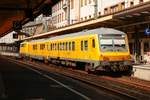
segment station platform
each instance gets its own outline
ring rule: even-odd
[[[133,65],[133,73],[134,71],[133,76],[144,80],[150,81],[150,64],[139,64],[137,65]]]
[[[18,57],[19,55],[19,53],[6,52],[4,52],[0,51],[0,55],[7,56],[11,56]]]

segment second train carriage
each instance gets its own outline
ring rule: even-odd
[[[87,71],[95,71],[99,70],[104,71],[130,71],[132,70],[132,66],[130,60],[130,55],[127,36],[125,33],[114,29],[108,28],[97,28],[99,29],[88,30],[70,34],[53,37],[45,39],[33,40],[27,42],[23,42],[20,47],[20,55],[25,56],[37,59],[54,62],[55,63],[61,63],[66,65],[73,66],[85,67],[86,72]]]

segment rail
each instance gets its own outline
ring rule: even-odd
[[[17,60],[9,58],[5,58],[8,59],[14,62],[19,63],[30,66],[30,67],[38,70],[42,70],[48,72],[56,72],[60,74],[62,74],[69,77],[82,81],[87,83],[98,87],[101,88],[111,91],[128,98],[130,99],[134,99],[143,100],[143,99],[148,100],[150,99],[150,87],[146,85],[138,85],[138,86],[134,83],[126,84],[124,84],[128,82],[122,81],[118,81],[116,80],[120,80],[116,78],[107,78],[102,76],[92,75],[94,74],[89,74],[85,72],[77,70],[74,70],[62,67],[63,66],[58,66],[51,64],[47,65],[40,62],[36,62]],[[115,81],[113,81],[114,79]]]

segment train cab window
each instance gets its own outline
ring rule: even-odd
[[[26,44],[21,44],[21,47],[25,47]]]
[[[20,47],[24,47],[22,43],[20,46]]]
[[[83,41],[81,41],[81,51],[83,51]]]
[[[71,51],[71,42],[69,42],[69,51]]]
[[[95,39],[92,39],[92,47],[95,48]]]
[[[74,52],[75,48],[75,42],[72,42],[72,49]]]
[[[84,41],[84,50],[87,51],[88,49],[88,41],[86,41],[88,40]]]

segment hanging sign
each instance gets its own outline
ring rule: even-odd
[[[150,35],[150,28],[146,28],[145,31],[145,35]]]

